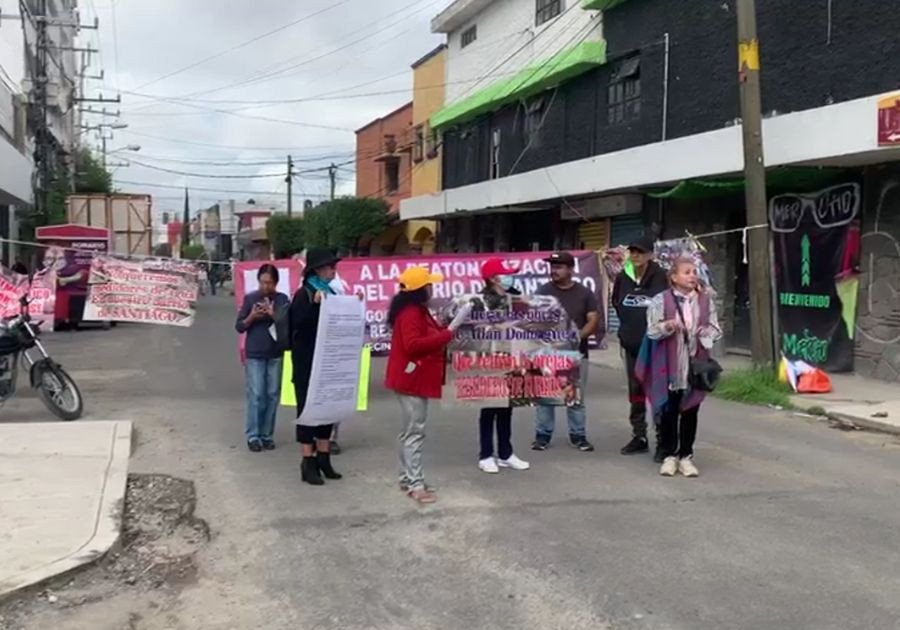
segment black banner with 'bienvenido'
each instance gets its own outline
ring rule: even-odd
[[[774,243],[778,317],[781,351],[790,359],[798,359],[831,372],[851,371],[853,367],[853,346],[859,282],[861,189],[857,183],[846,183],[812,194],[787,194],[774,197],[770,200],[769,217]]]

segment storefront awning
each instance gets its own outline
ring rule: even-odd
[[[431,127],[436,130],[471,120],[480,115],[494,110],[506,104],[534,95],[579,75],[606,62],[606,43],[602,41],[592,41],[564,50],[547,60],[518,72],[511,78],[497,82],[455,103],[448,105],[431,117],[430,122]]]
[[[598,10],[605,11],[625,2],[627,0],[582,0],[581,5],[582,9],[589,10]]]
[[[793,190],[791,191],[816,190],[828,185],[841,177],[844,172],[843,169],[791,167],[789,168],[777,168],[768,170],[766,176],[766,186],[771,191]],[[650,197],[662,199],[687,199],[685,200],[712,198],[744,193],[745,181],[742,177],[726,178],[684,180],[668,190],[647,193]]]

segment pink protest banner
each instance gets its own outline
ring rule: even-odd
[[[428,267],[432,272],[443,274],[444,282],[434,287],[434,310],[438,310],[450,299],[482,290],[481,266],[487,259],[501,257],[508,266],[517,267],[516,286],[525,295],[534,294],[541,285],[549,281],[549,252],[512,252],[506,253],[450,254],[397,257],[348,258],[339,263],[336,282],[345,294],[363,293],[366,304],[366,339],[375,353],[388,352],[390,345],[390,331],[387,324],[387,313],[390,301],[397,290],[397,278],[402,271],[409,267],[419,265]],[[280,271],[278,290],[292,297],[300,284],[305,264],[300,260],[238,262],[235,266],[235,292],[236,304],[239,308],[247,292],[257,290],[257,270],[264,264],[274,264]],[[599,298],[606,295],[605,278],[601,273],[596,251],[577,251],[572,253],[576,260],[575,279],[591,289]],[[599,304],[606,304],[606,299],[599,299]]]
[[[54,270],[48,270],[35,274],[30,283],[28,276],[15,273],[5,268],[0,268],[0,318],[6,319],[18,316],[21,309],[20,300],[22,296],[27,295],[29,300],[29,312],[33,323],[40,326],[45,333],[53,330],[56,295],[56,275]]]

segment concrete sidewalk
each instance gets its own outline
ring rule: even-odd
[[[131,445],[131,422],[76,422],[0,424],[0,598],[14,591],[40,582],[95,560],[108,551],[119,540]]]
[[[798,394],[791,397],[792,404],[799,409],[804,410],[818,407],[828,416],[839,421],[852,424],[861,428],[900,435],[900,387],[896,384],[866,378],[853,374],[830,374],[833,390],[830,394]],[[617,340],[610,340],[606,350],[593,350],[590,357],[590,364],[617,370],[625,370]],[[731,353],[718,358],[726,371],[748,369],[753,365],[748,357]]]
[[[806,394],[792,396],[792,403],[801,408],[821,407],[829,417],[842,422],[849,422],[862,428],[900,435],[900,387],[896,384],[865,378],[852,374],[831,374],[833,390],[830,394]]]

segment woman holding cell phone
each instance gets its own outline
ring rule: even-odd
[[[235,326],[237,332],[245,335],[245,359],[247,414],[245,424],[245,435],[249,451],[256,452],[275,449],[275,444],[273,436],[281,388],[282,364],[282,353],[271,330],[275,321],[275,314],[278,309],[287,308],[289,301],[287,296],[277,292],[279,274],[275,265],[265,264],[258,271],[259,288],[245,296],[242,306],[238,314]]]

